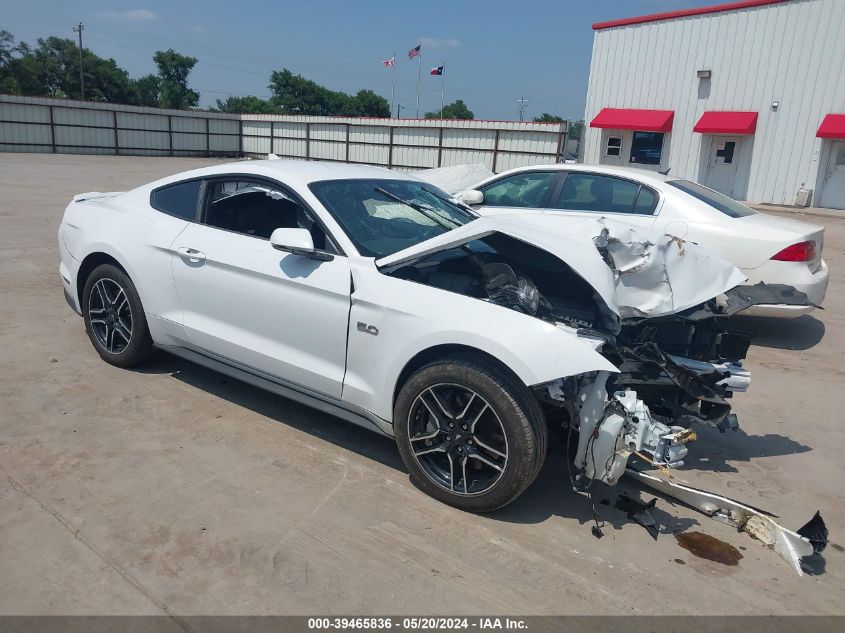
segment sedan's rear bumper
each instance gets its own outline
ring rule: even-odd
[[[813,311],[815,307],[821,305],[825,297],[829,279],[829,270],[827,264],[822,260],[818,269],[814,272],[809,269],[806,264],[801,263],[770,261],[757,268],[750,271],[745,271],[749,278],[749,284],[764,283],[772,283],[787,284],[806,294],[809,301],[808,305],[791,305],[769,304],[756,305],[744,310],[741,314],[745,316],[760,316],[790,318],[794,318]]]

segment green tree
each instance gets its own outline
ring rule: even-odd
[[[566,122],[564,121],[566,120],[559,116],[548,113],[544,113],[540,116],[532,118],[534,122],[560,123]]]
[[[368,89],[362,89],[354,97],[358,104],[361,116],[376,117],[388,117],[391,115],[389,102],[383,97]]]
[[[16,62],[21,56],[29,53],[29,47],[25,42],[17,43],[13,34],[5,30],[0,30],[0,92],[8,94],[21,94],[21,87],[17,77],[16,69],[20,65]]]
[[[272,96],[270,101],[280,113],[331,116],[391,116],[387,100],[370,90],[361,90],[354,96],[338,91],[331,90],[313,81],[293,73],[287,69],[272,72],[269,86]]]
[[[254,96],[230,96],[225,101],[217,100],[215,110],[228,113],[249,113],[270,114],[277,113],[278,109],[274,104],[267,100]]]
[[[29,47],[25,42],[17,43],[13,34],[5,30],[0,30],[0,69],[6,66],[15,58],[30,52]]]
[[[20,93],[26,95],[65,97],[80,97],[79,70],[79,49],[72,39],[49,37],[40,40],[34,49],[26,48],[20,56],[13,58],[2,68],[7,77],[13,77],[20,88]],[[115,60],[102,58],[87,49],[83,49],[83,64],[87,99],[97,101],[108,101],[120,103],[133,103],[134,91],[128,72],[118,66]]]
[[[462,100],[458,99],[452,103],[444,106],[442,110],[442,117],[440,111],[434,112],[429,112],[425,113],[425,119],[437,119],[441,118],[446,119],[473,119],[474,115]]]
[[[150,74],[132,81],[135,94],[133,104],[150,107],[159,107],[161,87],[161,80],[156,74]]]
[[[166,51],[157,51],[153,59],[158,69],[158,75],[160,83],[159,92],[159,106],[164,108],[183,109],[196,106],[199,101],[199,93],[187,87],[188,76],[198,60],[193,57],[181,55],[171,48]]]

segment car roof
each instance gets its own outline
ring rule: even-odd
[[[414,176],[375,166],[344,163],[340,162],[275,159],[265,160],[245,160],[218,164],[176,174],[149,184],[159,186],[188,179],[230,174],[257,175],[277,179],[286,184],[306,185],[317,181],[351,179],[378,179],[419,180]]]
[[[559,170],[598,173],[632,179],[655,186],[678,178],[674,176],[661,174],[655,171],[641,168],[579,163],[555,163],[553,164],[543,164],[521,167],[497,174],[488,180],[497,179],[505,175],[527,171],[542,170]]]

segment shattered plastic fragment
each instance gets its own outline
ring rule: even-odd
[[[654,540],[657,540],[659,532],[659,526],[649,511],[656,506],[657,499],[653,498],[647,504],[623,494],[621,494],[615,503],[615,508],[626,513],[628,518],[631,519],[644,528]]]

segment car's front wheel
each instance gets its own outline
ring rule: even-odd
[[[137,365],[146,359],[152,351],[152,343],[140,298],[132,281],[124,271],[112,264],[102,264],[93,270],[85,282],[82,299],[83,314],[87,333],[96,350],[105,361],[116,366],[127,367]]]
[[[432,497],[461,509],[474,512],[492,511],[513,501],[534,481],[542,466],[546,454],[547,432],[542,412],[537,402],[516,378],[490,364],[470,358],[441,359],[420,368],[406,381],[398,395],[394,410],[394,427],[399,450],[415,484]]]

